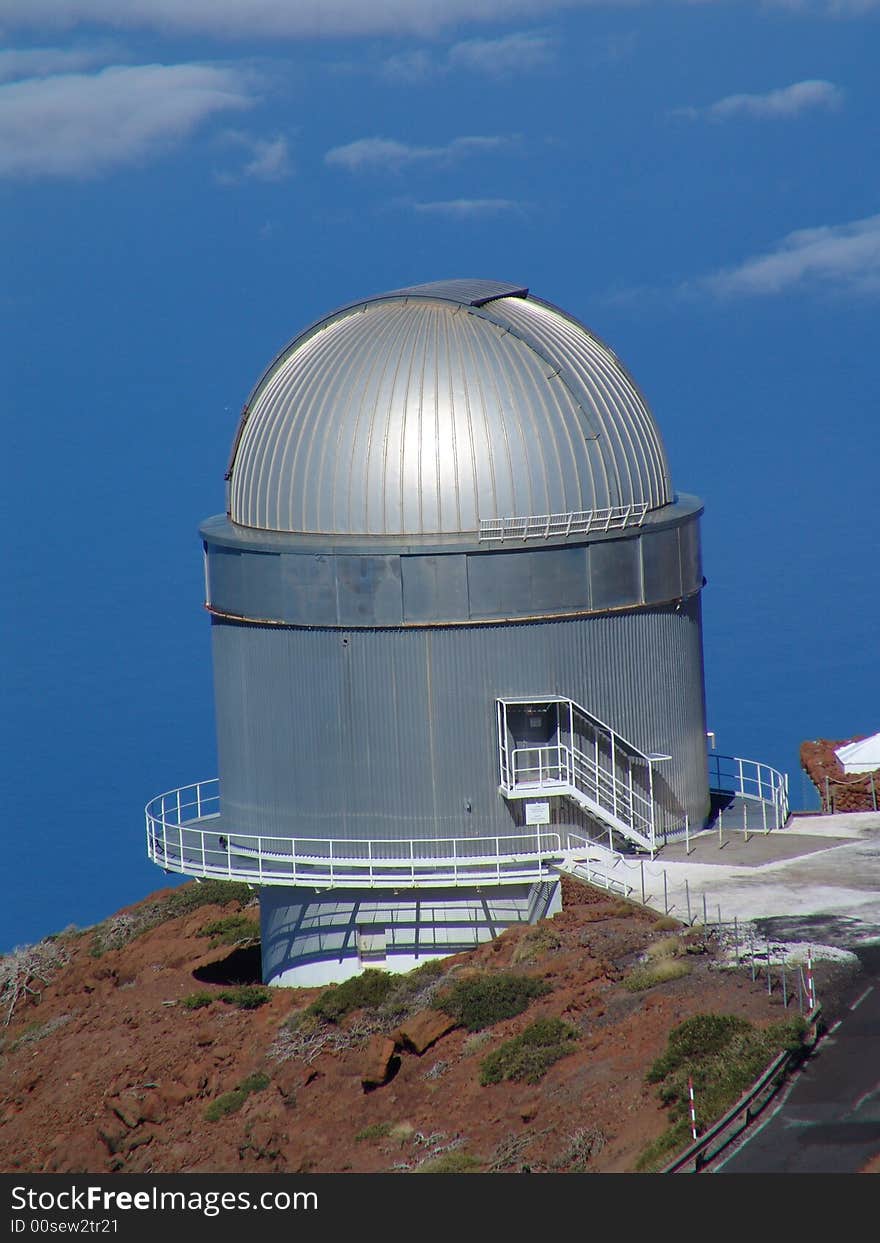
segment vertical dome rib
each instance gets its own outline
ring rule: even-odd
[[[249,399],[230,470],[230,517],[238,524],[259,529],[336,535],[424,536],[475,532],[483,520],[641,504],[655,510],[673,499],[668,467],[659,431],[638,388],[610,350],[577,321],[518,287],[494,282],[452,281],[382,295],[337,311],[293,340],[270,365]]]

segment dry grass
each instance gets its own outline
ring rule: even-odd
[[[647,946],[646,954],[649,960],[671,959],[679,956],[685,951],[681,941],[678,937],[666,937]]]
[[[680,921],[670,916],[665,915],[657,918],[652,925],[654,931],[677,931],[680,927]]]
[[[560,948],[562,943],[560,937],[556,931],[546,923],[542,922],[524,934],[515,948],[512,958],[513,964],[534,964]]]
[[[690,968],[687,963],[668,958],[663,958],[648,962],[634,969],[623,982],[626,989],[632,992],[644,991],[660,984],[669,982],[683,977],[689,974]]]

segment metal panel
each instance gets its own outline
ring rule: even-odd
[[[699,525],[694,521],[682,526],[679,531],[680,554],[683,590],[687,591],[696,590],[702,586],[702,568]]]
[[[291,553],[282,555],[282,584],[283,604],[278,619],[295,621],[308,619],[313,625],[335,625],[337,617],[336,568],[333,555],[319,554],[308,555]],[[240,608],[238,614],[243,615]]]
[[[281,556],[277,553],[262,552],[242,558],[241,567],[242,590],[251,603],[254,615],[260,618],[275,618],[282,608]]]
[[[469,617],[468,600],[467,560],[463,554],[430,555],[401,557],[404,622],[466,621]]]
[[[647,601],[658,601],[674,599],[682,593],[678,534],[675,528],[645,534],[641,541],[644,591]]]
[[[235,555],[207,535],[209,605],[214,611],[235,617],[294,624],[354,627],[539,617],[669,602],[701,588],[697,519],[687,512],[677,520],[690,525],[681,542],[688,563],[683,573],[679,563],[680,547],[675,528],[655,531],[650,526],[578,544],[544,547],[524,543],[483,551],[373,555],[335,552],[303,553],[282,551],[285,538],[295,547],[295,537],[273,536],[280,554],[240,538]]]
[[[403,618],[400,560],[398,556],[340,556],[336,558],[337,618],[339,624],[356,626],[373,625],[399,625]]]
[[[583,619],[494,626],[352,631],[291,629],[214,623],[218,741],[224,817],[244,831],[348,838],[473,837],[514,831],[518,814],[500,797],[494,701],[498,696],[569,694],[644,751],[672,754],[658,781],[671,823],[687,813],[696,826],[708,811],[699,598],[680,605]],[[564,803],[558,813],[564,822],[576,828],[584,819]]]
[[[513,552],[496,552],[468,557],[468,581],[471,617],[475,619],[538,615],[542,613],[555,613],[590,608],[586,553],[583,547],[573,547],[541,550],[537,556],[523,549]]]
[[[214,604],[217,608],[235,614],[239,613],[246,596],[242,589],[241,563],[243,556],[247,556],[247,552],[210,545],[205,549],[208,563],[207,581],[209,602]]]
[[[634,540],[617,540],[591,544],[589,564],[591,604],[594,609],[616,608],[641,602],[643,598],[643,592],[638,542]]]

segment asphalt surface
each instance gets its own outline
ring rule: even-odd
[[[687,905],[701,916],[704,900],[711,920],[719,908],[725,921],[737,916],[743,933],[789,949],[790,960],[808,947],[829,981],[840,971],[840,991],[834,998],[818,987],[829,1029],[817,1049],[749,1131],[711,1167],[720,1173],[855,1173],[880,1152],[880,814],[860,813],[841,815],[795,815],[784,829],[765,834],[733,834],[729,823],[720,834],[705,832],[664,848],[653,863],[644,866],[653,907],[679,915]],[[858,956],[861,970],[846,969],[834,963],[834,950]]]
[[[735,1151],[715,1164],[716,1173],[858,1173],[880,1150],[880,947],[860,953],[866,970],[860,977],[857,996],[853,997],[817,1048],[776,1102],[772,1102],[763,1121],[758,1121]]]

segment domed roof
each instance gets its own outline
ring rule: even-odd
[[[630,507],[656,509],[673,499],[669,471],[659,431],[638,388],[612,352],[578,321],[520,287],[491,281],[458,280],[421,285],[368,298],[335,311],[301,333],[280,352],[258,382],[243,411],[228,470],[230,519],[244,526],[273,531],[339,535],[420,536],[476,532],[489,520]]]

